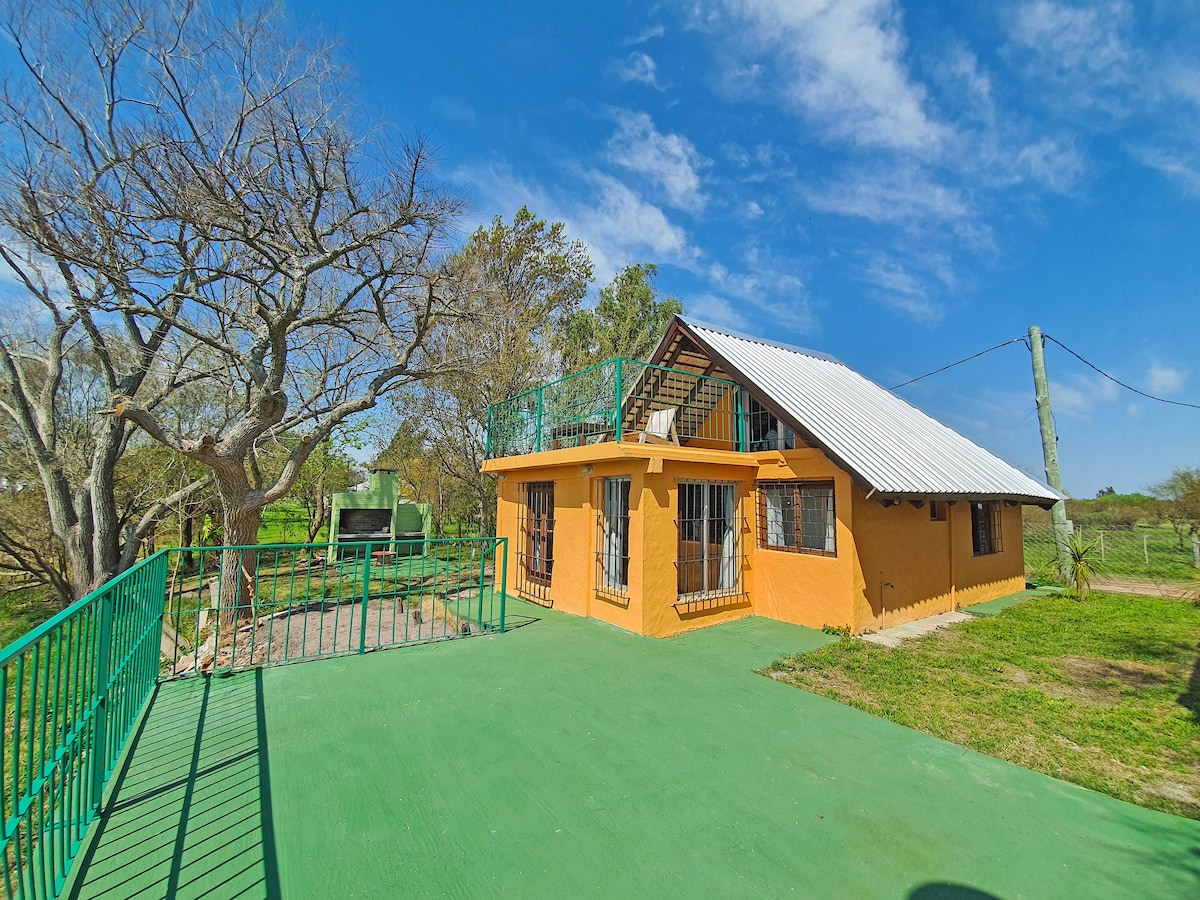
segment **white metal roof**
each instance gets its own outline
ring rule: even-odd
[[[730,376],[743,378],[786,413],[837,462],[880,494],[919,496],[953,495],[998,496],[1047,503],[1061,498],[1059,494],[833,358],[826,355],[734,333],[681,317],[688,330],[722,361],[734,369]]]

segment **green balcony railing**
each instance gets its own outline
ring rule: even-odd
[[[741,451],[745,447],[741,388],[733,381],[629,359],[612,359],[525,392],[489,407],[487,419],[487,456],[492,459],[609,441],[638,440],[644,435],[682,445]]]
[[[505,629],[506,538],[466,538],[439,540],[168,549],[157,552],[0,651],[0,718],[5,726],[0,751],[1,878],[7,898],[57,897],[62,890],[89,826],[100,812],[104,791],[136,722],[159,681],[369,651]]]

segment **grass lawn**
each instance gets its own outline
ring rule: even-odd
[[[765,672],[775,678],[960,745],[1151,808],[1200,819],[1200,609],[1186,601],[1093,592],[1083,604],[1059,595],[1035,599],[993,615],[909,641],[895,650],[851,638],[777,663]]]
[[[59,606],[48,598],[48,590],[40,586],[35,586],[12,589],[0,586],[0,647],[6,646],[58,612]]]

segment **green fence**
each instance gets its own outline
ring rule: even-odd
[[[3,828],[0,867],[6,897],[37,898],[58,896],[89,826],[100,811],[105,786],[149,697],[159,680],[354,653],[505,630],[506,540],[492,537],[448,540],[172,549],[155,553],[0,652],[0,714],[5,728],[0,751]]]
[[[476,538],[307,545],[281,545],[172,551],[163,632],[164,678],[293,662],[504,630],[505,538]]]
[[[496,458],[609,441],[635,439],[643,433],[689,445],[732,450],[744,450],[742,389],[728,380],[628,359],[612,359],[493,405],[488,411],[487,457]]]

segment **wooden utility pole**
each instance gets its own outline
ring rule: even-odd
[[[1049,391],[1044,359],[1044,340],[1039,326],[1031,326],[1028,333],[1032,358],[1035,392],[1047,482],[1060,493],[1064,493],[1057,451],[1057,439],[1051,409]],[[1069,529],[1064,500],[1058,500],[1051,509],[1055,545],[1059,572],[1064,581],[1069,579],[1070,569],[1070,558],[1068,546]]]

